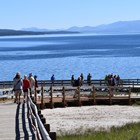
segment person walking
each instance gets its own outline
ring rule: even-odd
[[[24,75],[23,83],[23,87],[24,97],[24,102],[28,101],[27,100],[27,98],[30,86],[30,81],[28,79],[27,75]]]
[[[13,80],[13,89],[15,94],[15,98],[14,103],[15,103],[19,104],[20,102],[20,98],[22,91],[22,80],[19,72],[17,72]]]
[[[28,78],[30,82],[30,97],[32,97],[32,96],[35,92],[34,88],[35,90],[35,80],[32,74],[33,73],[30,73]]]

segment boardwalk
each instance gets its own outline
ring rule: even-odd
[[[15,129],[15,118],[17,105],[12,103],[13,102],[9,102],[5,103],[0,103],[0,140],[14,140],[16,136]]]
[[[129,87],[125,87],[115,86],[111,87],[107,86],[85,86],[77,87],[67,86],[63,87],[57,86],[52,86],[54,87],[46,88],[41,87],[43,88],[37,90],[37,95],[35,99],[35,101],[37,104],[38,108],[42,108],[40,109],[47,108],[60,107],[73,106],[92,105],[108,104],[112,105],[115,104],[128,105],[132,104],[137,101],[140,101],[140,96],[138,92],[135,93],[131,92],[131,88]]]
[[[13,101],[8,101],[10,102],[0,103],[0,140],[25,140],[23,139],[30,140],[34,140],[35,138],[33,131],[31,127],[31,125],[28,115],[29,117],[27,109],[27,104],[22,104],[22,103],[19,105],[13,103]]]

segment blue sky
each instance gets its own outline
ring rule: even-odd
[[[0,0],[0,29],[18,29],[32,27],[51,29],[66,29],[73,26],[80,26],[78,27],[87,26],[96,26],[102,24],[106,24],[118,21],[140,20],[140,0]]]

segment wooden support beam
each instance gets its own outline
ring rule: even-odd
[[[130,106],[131,102],[131,88],[130,86],[128,91],[129,99],[129,103],[128,103]]]
[[[78,91],[78,105],[81,106],[82,104],[80,98],[80,89],[79,85],[77,89]]]
[[[37,102],[37,96],[36,85],[35,88],[35,92],[34,99],[35,105]]]
[[[49,134],[51,139],[54,140],[56,140],[56,132],[50,132]]]
[[[50,108],[53,108],[54,107],[53,98],[53,90],[51,85],[50,87],[50,97],[51,95],[50,100]]]
[[[42,85],[41,90],[41,109],[44,109],[44,89]]]
[[[38,110],[38,115],[42,114],[41,113],[41,110]]]
[[[47,132],[50,133],[50,124],[44,124],[44,126]]]
[[[41,117],[41,120],[44,125],[46,123],[46,119],[43,117]]]
[[[63,87],[62,90],[62,94],[63,98],[62,96],[62,101],[64,106],[67,106],[66,99],[65,91],[65,87]]]
[[[110,105],[112,105],[112,98],[113,94],[112,91],[112,87],[109,87],[109,97]]]
[[[94,106],[96,103],[96,93],[94,85],[92,89],[93,91],[92,90],[93,101]]]

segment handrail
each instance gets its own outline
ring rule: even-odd
[[[123,85],[131,85],[129,84],[134,85],[140,85],[140,79],[120,79],[120,84]],[[55,80],[54,83],[54,85],[58,85],[62,86],[65,85],[71,85],[71,80]],[[7,88],[7,86],[11,88],[13,84],[13,82],[11,81],[0,81],[0,88],[2,89]],[[102,85],[106,84],[106,81],[103,79],[93,79],[92,81],[91,79],[91,84],[94,85]],[[50,86],[52,84],[51,80],[38,80],[38,85],[43,86]],[[87,79],[86,81],[85,79],[83,84],[87,84]]]
[[[37,120],[32,110],[30,101],[28,99],[28,105],[30,112],[32,118],[34,122],[32,123],[34,123],[37,134],[36,134],[39,140],[42,140],[40,132],[38,127]]]
[[[43,140],[51,140],[51,139],[43,124],[42,125],[42,121],[41,121],[39,116],[38,113],[36,106],[32,101],[30,97],[28,95],[28,100],[30,103],[31,107],[34,111],[36,118],[38,126],[40,130],[41,134],[43,138]]]

